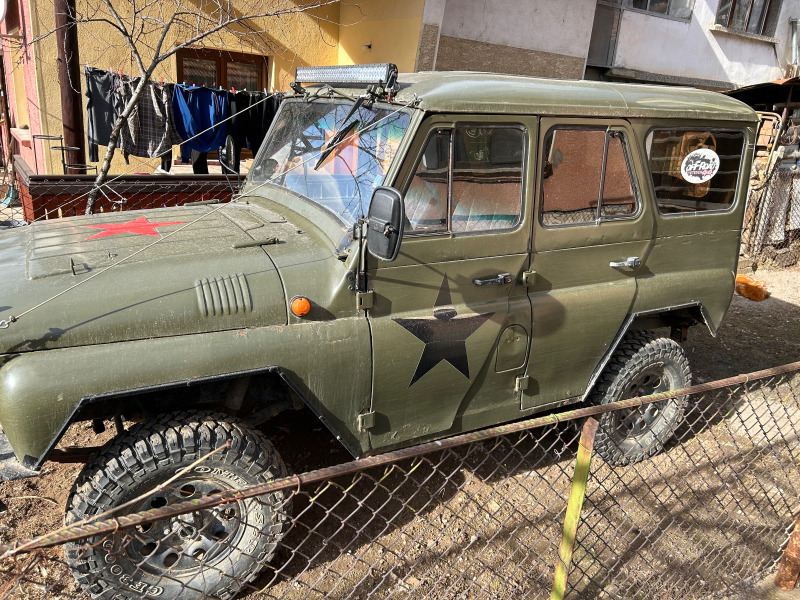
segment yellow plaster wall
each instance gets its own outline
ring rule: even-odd
[[[310,9],[306,12],[251,19],[243,25],[226,32],[208,37],[195,46],[200,47],[266,55],[270,61],[269,87],[284,91],[293,79],[295,66],[336,64],[339,41],[339,3],[333,3],[326,6]],[[79,24],[79,48],[81,64],[81,92],[85,92],[82,70],[85,64],[104,69],[124,70],[127,75],[138,76],[139,72],[130,49],[116,30],[106,23]],[[54,35],[34,44],[37,58],[37,79],[42,110],[43,134],[62,135],[61,105],[57,68],[57,49]],[[34,37],[53,30],[54,14],[52,0],[30,0],[34,16]],[[257,11],[302,7],[304,0],[242,0],[237,3],[243,13],[253,14]],[[132,157],[128,166],[117,151],[112,162],[110,173],[137,172],[151,172],[160,164],[160,160]],[[177,77],[177,64],[173,55],[154,71],[154,78],[174,82]],[[96,0],[76,0],[78,14],[89,14],[97,4]],[[164,49],[186,40],[188,32],[177,32],[164,41]],[[47,172],[61,173],[60,155],[52,151]],[[140,47],[146,67],[153,58],[145,43]],[[115,2],[115,8],[123,14],[131,5],[127,2]],[[191,0],[201,11],[204,0]],[[101,145],[99,155],[102,162],[106,148]],[[85,96],[82,96],[85,137]],[[177,158],[179,150],[177,146],[173,155]],[[169,1],[160,4],[169,7]]]
[[[343,3],[340,10],[340,25],[338,60],[339,64],[362,64],[388,62],[396,64],[401,72],[413,72],[414,68],[425,0],[367,0],[354,3]],[[372,45],[368,50],[362,47],[366,45]]]
[[[252,19],[237,29],[207,38],[196,46],[201,47],[266,55],[270,60],[269,88],[286,91],[297,66],[394,62],[402,72],[413,72],[425,0],[364,0],[356,3],[336,3],[297,14],[285,14],[278,18]],[[81,63],[104,69],[124,70],[126,74],[138,76],[139,72],[131,52],[118,32],[106,23],[79,24],[79,48]],[[61,109],[55,35],[36,42],[37,80],[42,116],[42,134],[62,135]],[[34,15],[33,36],[41,36],[53,29],[54,18],[52,1],[30,0]],[[128,166],[117,151],[112,163],[111,173],[136,172],[153,172],[160,160],[132,157]],[[158,67],[153,75],[156,80],[175,81],[177,77],[176,60],[172,57]],[[258,0],[258,10],[267,10],[270,4],[282,9],[301,6],[304,0]],[[46,152],[48,173],[61,173],[60,153]],[[78,14],[89,14],[97,5],[96,0],[77,0]],[[168,48],[187,39],[179,34],[166,39],[164,47]],[[153,58],[146,45],[139,45],[146,64]],[[251,0],[238,0],[241,11],[251,12]],[[115,7],[123,14],[131,5],[127,2],[116,2]],[[188,0],[201,9],[204,0]],[[81,92],[86,92],[81,68]],[[106,148],[100,147],[101,162]],[[371,49],[362,49],[363,45],[372,45]],[[85,120],[85,96],[82,101]],[[251,34],[253,30],[260,32],[256,37]]]

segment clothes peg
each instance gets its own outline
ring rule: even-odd
[[[160,82],[163,87],[164,84],[164,79],[163,75],[160,79]]]

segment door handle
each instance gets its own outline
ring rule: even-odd
[[[510,273],[502,273],[488,278],[478,279],[473,279],[473,284],[477,286],[494,285],[501,285],[510,284],[512,281],[512,277]]]
[[[609,263],[609,266],[613,268],[620,268],[627,267],[631,268],[640,266],[643,263],[639,257],[629,257],[624,260],[617,262],[613,261]]]

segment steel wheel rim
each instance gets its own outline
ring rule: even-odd
[[[669,400],[651,403],[626,411],[616,411],[608,414],[615,437],[621,440],[636,439],[646,434],[660,420]],[[619,400],[641,397],[673,390],[672,380],[662,366],[652,366],[637,374],[624,388]]]
[[[175,576],[184,576],[192,574],[217,562],[227,556],[236,545],[243,532],[240,502],[233,503],[157,521],[136,527],[136,535],[125,545],[124,552],[127,558],[138,565],[142,570],[158,576],[168,573]],[[229,486],[224,483],[195,475],[182,478],[174,482],[168,487],[150,496],[133,507],[132,513],[165,507],[221,491]]]

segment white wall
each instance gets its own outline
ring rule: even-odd
[[[583,58],[587,55],[596,4],[595,0],[491,0],[446,0],[441,28],[441,35],[483,42]]]
[[[631,11],[623,11],[614,66],[629,69],[680,77],[732,82],[736,87],[774,80],[783,76],[784,69],[791,56],[788,18],[800,15],[800,0],[784,0],[775,36],[782,41],[779,45],[720,32],[711,31],[709,27],[714,23],[718,0],[696,0],[692,17],[688,23],[671,20]]]

